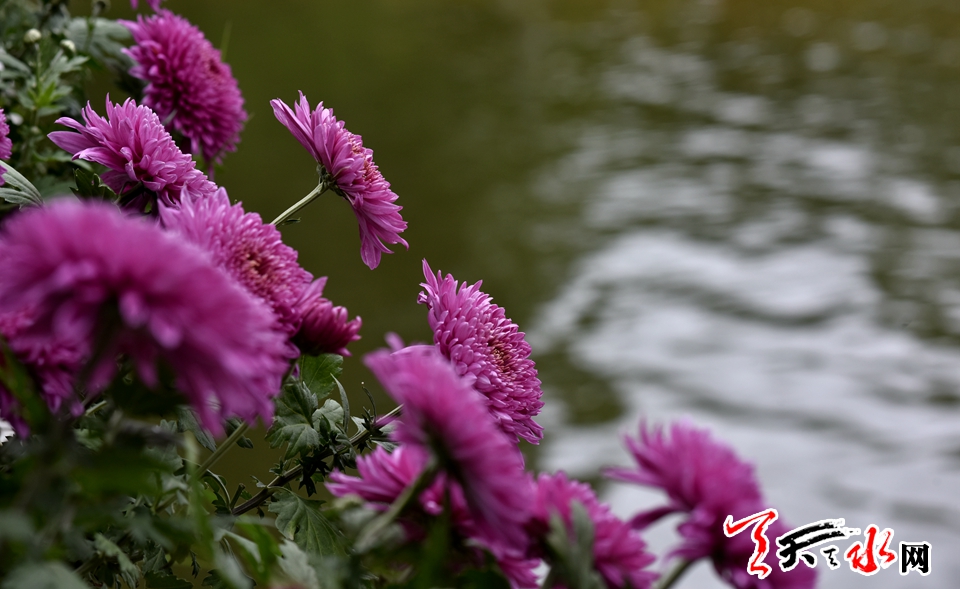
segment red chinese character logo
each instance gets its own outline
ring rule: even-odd
[[[764,579],[772,572],[772,568],[763,561],[770,549],[770,543],[765,534],[768,527],[779,517],[776,509],[770,508],[734,522],[731,515],[727,516],[723,524],[724,534],[728,537],[733,537],[752,524],[756,524],[751,535],[755,545],[754,551],[748,563],[747,572],[752,575],[757,575],[760,580]]]
[[[849,547],[843,558],[849,562],[852,570],[869,577],[882,568],[886,568],[898,559],[896,553],[888,550],[894,531],[889,528],[884,529],[878,541],[877,537],[879,530],[878,526],[871,524],[866,529],[865,533],[866,538],[864,542],[856,542]]]

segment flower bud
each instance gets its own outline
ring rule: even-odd
[[[32,44],[36,43],[40,41],[42,37],[42,33],[38,30],[34,28],[30,28],[24,35],[23,39],[24,43],[28,44]]]
[[[77,49],[75,43],[68,39],[63,39],[60,43],[61,48],[69,54],[74,55]]]

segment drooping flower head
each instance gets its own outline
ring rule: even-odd
[[[258,213],[246,213],[240,203],[231,205],[226,191],[222,187],[210,195],[199,197],[184,193],[179,208],[161,206],[160,217],[165,228],[207,252],[216,266],[220,267],[250,292],[270,305],[284,330],[291,336],[300,328],[300,314],[297,308],[300,299],[312,280],[312,275],[301,267],[297,261],[297,251],[283,243],[280,233],[275,226],[264,224]]]
[[[572,502],[579,502],[585,510],[594,528],[593,565],[609,589],[621,589],[627,587],[635,589],[647,589],[656,580],[657,574],[645,569],[656,560],[638,532],[614,515],[607,505],[600,503],[588,485],[567,478],[563,471],[552,475],[543,473],[538,477],[533,517],[528,525],[538,533],[543,534],[549,529],[551,516],[555,514],[561,516],[569,534],[574,532]]]
[[[480,291],[481,281],[469,287],[465,282],[461,285],[449,274],[444,278],[439,271],[435,276],[424,259],[423,268],[426,280],[417,301],[428,306],[428,322],[434,333],[434,342],[442,355],[451,361],[457,373],[473,380],[474,387],[486,397],[489,409],[496,417],[505,432],[536,445],[542,437],[542,427],[533,420],[543,406],[541,388],[534,362],[529,357],[532,350],[517,325],[505,316],[504,310],[492,302],[492,297]]]
[[[414,521],[419,517],[428,519],[441,515],[448,500],[452,524],[461,537],[470,539],[493,553],[502,571],[514,588],[530,588],[538,586],[534,570],[539,563],[537,559],[527,558],[523,551],[503,545],[496,539],[487,538],[474,522],[466,502],[462,488],[457,482],[450,479],[445,473],[441,473],[419,497],[419,509],[413,518],[402,521],[413,540],[422,540],[424,533],[422,522]],[[388,452],[381,447],[377,447],[374,451],[357,459],[358,477],[352,477],[338,471],[331,474],[327,487],[333,495],[339,497],[355,495],[367,502],[369,506],[383,512],[419,477],[427,462],[427,454],[419,447],[401,445],[392,452]],[[482,564],[482,554],[478,554],[476,560]]]
[[[373,270],[378,266],[382,253],[392,253],[385,244],[401,244],[408,248],[407,242],[398,235],[408,227],[399,212],[402,207],[393,203],[398,198],[373,161],[372,151],[362,145],[361,137],[346,130],[343,123],[335,118],[332,109],[323,108],[322,101],[312,112],[302,92],[293,110],[278,98],[271,101],[275,116],[295,137],[323,168],[330,181],[334,183],[334,190],[350,203],[359,224],[362,261]]]
[[[6,120],[6,116],[2,108],[0,110],[0,159],[8,159],[12,154],[12,142],[9,137],[10,130]],[[0,166],[0,187],[5,184],[3,177],[5,170]]]
[[[497,426],[487,410],[482,397],[462,378],[456,374],[450,364],[430,347],[415,350],[395,352],[379,351],[366,355],[365,362],[391,396],[403,406],[403,415],[391,435],[395,441],[434,456],[445,473],[461,487],[471,515],[478,529],[485,537],[495,539],[504,546],[520,548],[525,547],[527,540],[523,527],[529,513],[532,490],[523,469],[523,458],[516,446]]]
[[[132,33],[135,45],[123,51],[137,63],[130,71],[131,75],[147,82],[142,103],[157,112],[161,119],[190,141],[190,152],[201,154],[208,163],[220,162],[226,152],[235,151],[241,131],[248,117],[243,107],[244,101],[230,67],[222,61],[220,51],[214,48],[199,29],[184,18],[166,10],[159,10],[159,0],[150,4],[159,13],[146,17],[140,14],[136,22],[121,21]]]
[[[642,529],[671,513],[685,513],[689,515],[678,527],[683,542],[671,554],[689,560],[711,558],[719,575],[739,589],[811,588],[815,581],[815,572],[802,565],[785,573],[774,564],[772,574],[763,580],[747,574],[747,562],[753,551],[753,541],[744,533],[728,539],[722,531],[722,523],[729,514],[735,521],[766,509],[753,466],[740,459],[732,449],[712,439],[709,432],[678,421],[668,429],[660,426],[651,428],[642,422],[638,438],[625,437],[625,444],[636,462],[637,468],[612,468],[605,472],[610,478],[662,489],[669,498],[667,505],[638,514],[631,522],[635,528]],[[779,519],[768,529],[768,537],[775,537],[789,530]]]
[[[348,356],[351,354],[346,347],[350,342],[360,339],[359,331],[363,322],[359,316],[349,321],[347,309],[341,306],[335,306],[321,295],[327,278],[323,277],[313,282],[303,293],[296,306],[297,311],[301,319],[300,327],[293,341],[305,354],[314,355],[332,353]]]
[[[248,421],[272,416],[271,398],[279,391],[282,378],[289,365],[286,359],[286,335],[277,330],[273,312],[212,264],[202,251],[147,221],[126,216],[107,203],[62,200],[41,209],[24,211],[7,222],[0,237],[0,314],[31,308],[35,318],[27,331],[18,337],[86,342],[88,354],[96,340],[98,350],[87,386],[94,391],[106,385],[116,371],[116,355],[125,353],[147,387],[158,385],[158,362],[173,370],[175,387],[187,397],[206,427],[216,433],[222,431],[221,420],[235,416]]]
[[[65,117],[55,121],[74,130],[53,132],[48,135],[54,143],[79,159],[100,163],[110,169],[101,178],[113,191],[121,195],[130,191],[130,195],[123,203],[126,207],[141,210],[156,198],[168,206],[177,206],[183,189],[197,196],[207,196],[216,191],[216,186],[198,169],[190,156],[181,152],[154,112],[129,98],[121,105],[113,104],[106,98],[106,118],[100,117],[89,104],[82,110],[84,123]]]

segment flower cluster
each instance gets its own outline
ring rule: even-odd
[[[101,176],[103,181],[115,192],[121,195],[123,206],[133,210],[144,210],[155,205],[156,200],[168,206],[178,206],[183,190],[198,196],[207,196],[216,191],[216,186],[199,170],[191,157],[181,152],[155,112],[129,99],[120,106],[106,99],[106,118],[99,116],[89,104],[82,110],[83,123],[64,117],[56,122],[75,130],[53,132],[48,136],[57,146],[74,155],[74,159],[82,159],[106,166],[110,170]]]
[[[269,419],[274,411],[270,398],[278,392],[287,366],[284,334],[274,329],[274,319],[269,307],[252,297],[211,264],[205,254],[149,222],[123,216],[116,208],[106,204],[60,201],[41,210],[25,211],[5,224],[0,240],[0,313],[26,313],[33,320],[16,334],[27,345],[64,341],[78,345],[86,361],[92,364],[87,388],[94,392],[106,386],[118,368],[114,359],[121,353],[129,357],[140,379],[151,388],[159,384],[159,363],[173,368],[176,388],[188,398],[206,427],[215,432],[222,431],[221,420],[233,416],[252,421],[259,417]]]
[[[502,308],[492,303],[492,297],[480,291],[481,281],[473,285],[460,284],[449,274],[445,277],[438,271],[435,276],[424,259],[423,269],[426,282],[420,285],[425,289],[419,295],[418,302],[428,307],[428,322],[434,334],[434,342],[441,354],[451,362],[459,375],[470,378],[474,387],[486,397],[487,405],[505,432],[534,444],[542,438],[542,427],[533,420],[543,407],[541,386],[534,363],[530,358],[531,349],[517,325],[507,318]]]
[[[344,123],[335,118],[332,109],[324,108],[321,102],[312,112],[305,96],[300,92],[300,99],[293,109],[278,99],[271,101],[275,116],[284,125],[323,168],[335,191],[350,203],[359,225],[361,241],[361,259],[372,270],[379,265],[382,253],[392,253],[385,244],[401,244],[408,248],[407,242],[398,235],[408,227],[398,212],[403,208],[394,203],[398,198],[373,161],[372,150],[363,146],[360,136],[345,130]]]
[[[240,133],[247,118],[241,93],[229,66],[222,61],[220,51],[214,48],[199,29],[184,18],[166,10],[159,10],[159,0],[152,0],[151,5],[158,13],[149,17],[139,16],[136,22],[123,22],[133,35],[135,45],[125,51],[136,63],[129,74],[147,82],[142,103],[151,108],[176,131],[189,140],[191,152],[202,156],[208,163],[221,162],[224,154],[236,149]]]

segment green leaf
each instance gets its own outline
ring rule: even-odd
[[[189,406],[181,405],[176,409],[177,419],[177,431],[182,432],[189,431],[203,447],[212,452],[216,451],[216,444],[212,435],[200,425],[195,413]]]
[[[287,489],[283,489],[275,495],[269,507],[270,512],[277,514],[276,524],[279,531],[287,538],[293,541],[309,554],[329,555],[336,554],[345,554],[342,533],[320,512],[321,501],[305,499]]]
[[[0,165],[3,169],[4,186],[0,187],[0,197],[10,203],[24,205],[40,205],[43,201],[40,193],[34,185],[7,163],[0,161]]]
[[[301,380],[319,399],[323,399],[333,391],[335,386],[335,377],[341,375],[343,358],[335,354],[325,354],[318,356],[302,356],[301,361]]]
[[[162,572],[148,573],[145,576],[147,589],[193,589],[193,584],[187,580],[181,579],[171,574]]]
[[[84,199],[98,199],[114,201],[117,199],[116,193],[104,183],[98,174],[81,168],[75,168],[74,173],[77,189],[70,189],[78,197]]]
[[[99,553],[105,557],[116,561],[119,566],[121,575],[124,581],[131,587],[135,587],[140,576],[140,571],[123,551],[114,543],[101,534],[97,533],[94,538],[94,546]]]
[[[341,427],[345,433],[347,433],[347,429],[345,425],[351,421],[350,406],[348,397],[341,383],[335,377],[334,380],[335,384],[339,391],[341,399],[341,405],[344,412],[344,416],[342,420]]]
[[[312,417],[315,428],[319,431],[330,431],[338,426],[342,426],[344,422],[344,410],[342,406],[329,398],[325,402],[323,407],[314,412]]]
[[[253,577],[257,584],[262,585],[266,584],[271,576],[274,565],[281,556],[280,549],[277,542],[264,526],[258,523],[241,522],[237,524],[237,528],[244,532],[249,538],[227,531],[224,536],[230,539],[236,547],[238,555],[247,566],[247,570],[252,573]]]
[[[276,411],[273,424],[268,432],[266,438],[270,443],[271,448],[276,448],[285,443],[288,444],[284,457],[285,461],[299,454],[306,456],[320,445],[320,436],[313,426],[312,417],[318,405],[316,395],[306,386],[302,383],[296,383],[285,387],[283,394],[276,400]]]
[[[89,589],[87,585],[75,574],[63,564],[59,562],[47,562],[43,563],[24,563],[12,571],[0,587],[4,589]]]

